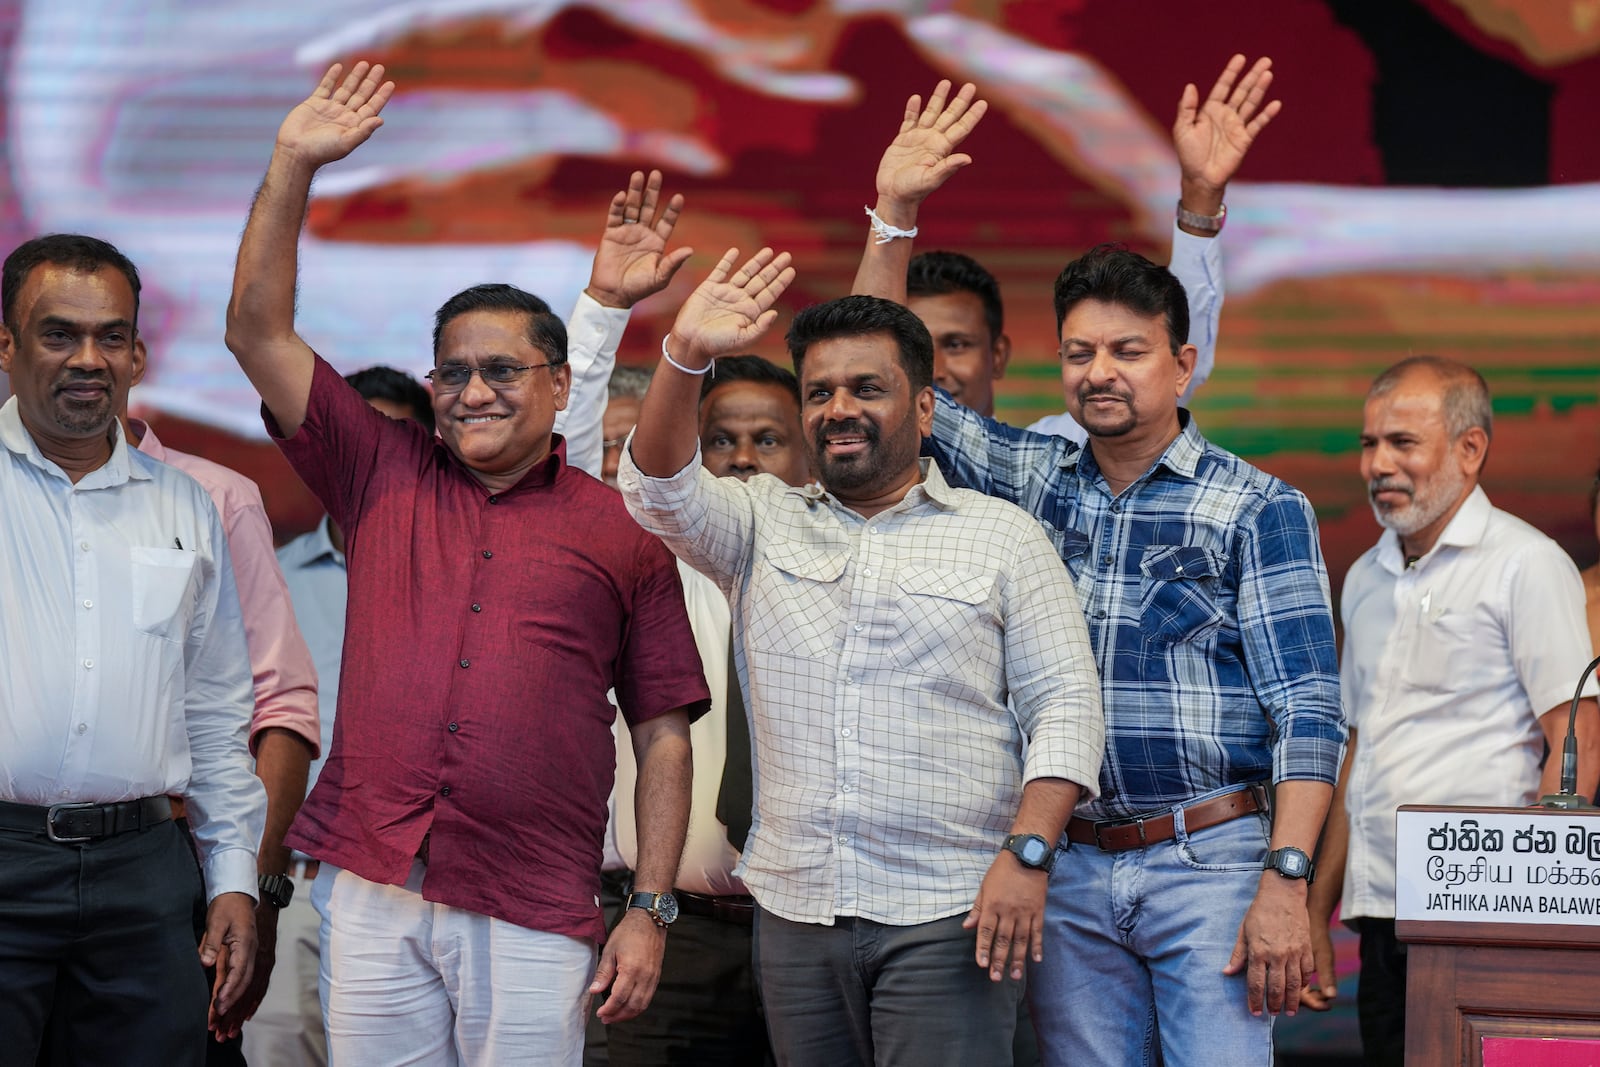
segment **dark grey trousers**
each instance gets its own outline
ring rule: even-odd
[[[772,1044],[780,1067],[892,1067],[926,1064],[961,1064],[965,1067],[1010,1067],[1022,983],[1006,979],[996,984],[975,962],[976,932],[962,929],[962,915],[911,926],[891,926],[860,918],[838,917],[832,926],[791,922],[760,909],[757,916],[755,944],[757,966]]]

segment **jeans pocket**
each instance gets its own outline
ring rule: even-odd
[[[1197,871],[1261,871],[1268,850],[1269,832],[1265,817],[1258,813],[1241,817],[1191,834],[1185,829],[1180,829],[1176,835],[1174,845],[1179,862],[1184,866]]]

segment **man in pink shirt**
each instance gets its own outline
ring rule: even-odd
[[[255,1012],[265,992],[274,965],[278,912],[294,889],[286,877],[290,855],[283,839],[306,793],[308,767],[320,748],[317,678],[311,654],[296,622],[284,577],[277,561],[270,524],[257,485],[247,477],[209,460],[165,447],[146,424],[123,413],[119,415],[128,438],[138,450],[189,475],[207,491],[221,516],[233,563],[254,684],[254,702],[249,741],[257,773],[267,792],[267,820],[257,856],[260,896],[256,916],[258,934],[257,957],[251,985],[219,1022],[219,1030],[236,1047],[240,1025]],[[240,1055],[224,1056],[226,1062],[243,1063]]]

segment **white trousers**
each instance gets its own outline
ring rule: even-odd
[[[324,863],[313,885],[312,899],[321,917],[322,961],[320,983],[330,1062],[335,1067],[445,1067],[526,1064],[581,1067],[588,1002],[587,990],[597,964],[596,947],[586,940],[530,929],[484,915],[422,900],[420,889],[425,867],[418,861],[403,887],[376,884]]]
[[[320,958],[320,919],[311,899],[312,880],[294,876],[295,890],[289,906],[278,914],[276,960],[268,988],[255,1015],[242,1028],[243,1055],[250,1067],[327,1067],[327,1051],[319,993]]]

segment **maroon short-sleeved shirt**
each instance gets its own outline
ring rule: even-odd
[[[375,411],[319,357],[304,426],[285,440],[269,414],[264,421],[283,452],[346,533],[350,601],[331,754],[287,838],[289,845],[378,883],[403,884],[425,833],[431,833],[424,898],[538,929],[603,941],[604,925],[596,899],[608,795],[615,769],[610,687],[631,724],[683,706],[696,718],[709,703],[673,557],[629,518],[617,493],[565,463],[565,442],[511,490],[491,495],[448,450],[414,422],[393,420]]]

